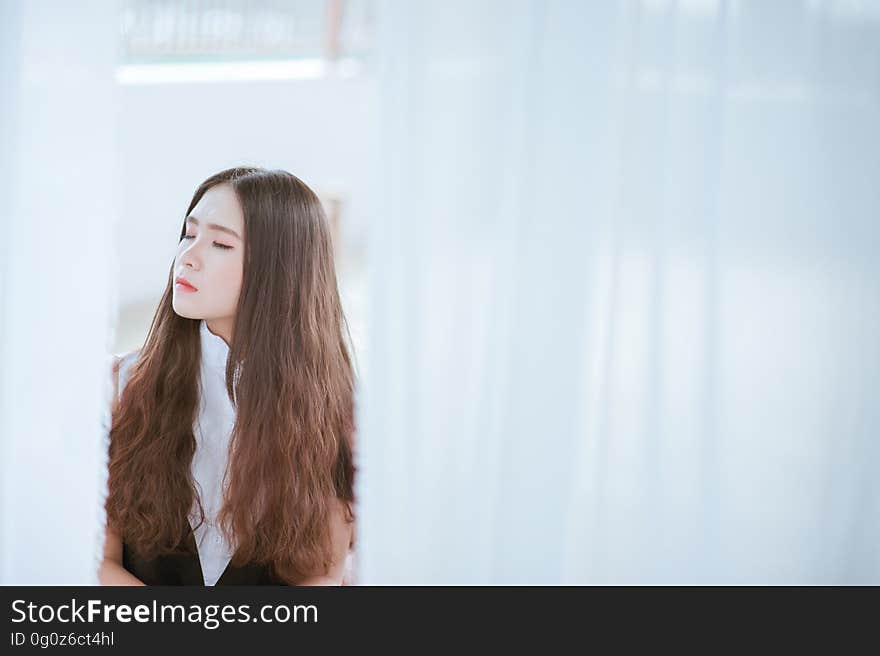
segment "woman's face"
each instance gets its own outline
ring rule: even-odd
[[[186,235],[181,239],[175,260],[173,294],[173,309],[180,316],[193,319],[205,319],[211,331],[230,341],[243,278],[244,236],[244,222],[242,209],[230,184],[219,184],[207,190],[186,219]],[[179,283],[178,278],[186,280],[195,290]]]

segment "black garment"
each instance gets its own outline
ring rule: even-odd
[[[188,530],[186,542],[186,553],[178,554],[162,555],[152,559],[145,559],[136,554],[127,544],[123,543],[123,567],[147,585],[162,585],[205,586],[204,578],[193,532]],[[242,567],[234,567],[230,561],[215,585],[287,585],[273,574],[271,566],[266,565],[249,564]]]

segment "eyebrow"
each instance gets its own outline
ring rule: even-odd
[[[206,227],[226,233],[230,234],[240,240],[241,238],[236,231],[228,227],[213,223],[207,223]],[[200,224],[196,218],[192,216],[188,216],[185,221],[198,225]]]

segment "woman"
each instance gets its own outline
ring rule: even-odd
[[[168,283],[142,349],[114,360],[116,390],[109,440],[106,540],[98,579],[106,585],[342,584],[347,555],[354,542],[353,491],[353,370],[344,333],[347,329],[338,294],[329,228],[317,196],[300,180],[286,171],[236,167],[213,175],[198,187],[189,206]]]

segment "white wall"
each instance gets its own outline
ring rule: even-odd
[[[117,261],[111,238],[118,186],[115,141],[117,90],[114,80],[118,27],[115,0],[94,0],[88,3],[7,0],[0,4],[0,213],[3,234],[0,267],[0,537],[0,584],[86,584],[96,582],[97,526],[101,485],[96,475],[103,457],[100,424],[109,391],[106,353],[112,341]]]
[[[383,174],[370,289],[370,365],[359,415],[362,583],[877,583],[880,579],[880,480],[877,476],[880,360],[880,268],[877,263],[880,150],[880,2],[725,2],[716,0],[608,2],[450,0],[442,3],[382,3],[379,14]]]

